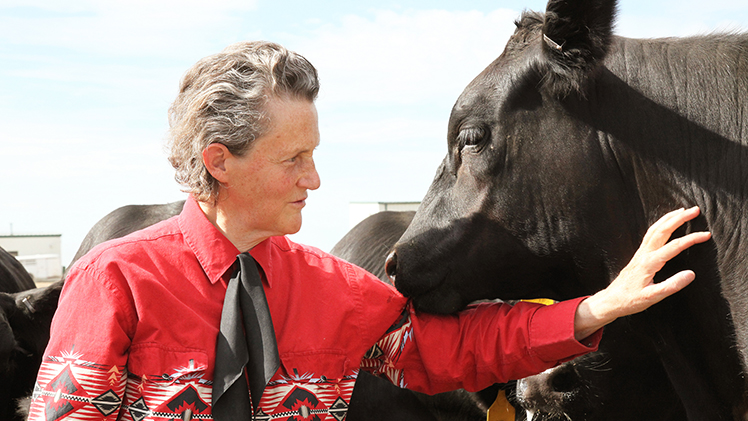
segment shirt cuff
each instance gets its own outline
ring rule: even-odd
[[[575,299],[561,302],[548,306],[540,307],[531,318],[529,323],[530,341],[531,348],[544,361],[561,363],[593,351],[597,351],[602,335],[603,329],[600,329],[580,342],[575,339],[574,323],[577,307],[586,297],[582,297]]]

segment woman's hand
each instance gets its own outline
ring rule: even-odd
[[[699,214],[699,207],[694,207],[689,209],[680,209],[666,214],[651,226],[645,235],[641,245],[629,263],[608,287],[583,301],[578,307],[575,318],[575,337],[579,340],[584,339],[605,325],[620,317],[640,312],[646,309],[687,286],[696,278],[692,270],[684,270],[661,282],[654,283],[653,277],[668,261],[690,246],[707,241],[712,235],[708,232],[695,232],[668,242],[669,238],[676,229]]]

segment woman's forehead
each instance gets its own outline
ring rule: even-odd
[[[278,100],[270,102],[267,111],[270,123],[268,132],[256,139],[251,149],[264,154],[276,155],[295,154],[313,151],[320,143],[316,108],[313,103],[305,100]]]

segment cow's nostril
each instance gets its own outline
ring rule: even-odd
[[[562,368],[552,375],[550,379],[550,386],[553,392],[557,392],[564,393],[573,391],[579,387],[580,381],[578,375],[574,370],[564,369]]]
[[[392,284],[394,285],[396,281],[397,265],[397,256],[395,251],[392,251],[388,256],[385,263],[385,271]]]

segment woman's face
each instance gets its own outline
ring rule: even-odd
[[[292,234],[298,232],[301,227],[301,211],[304,206],[308,190],[316,190],[320,185],[320,180],[314,164],[313,153],[320,141],[316,109],[314,103],[301,99],[282,99],[274,98],[265,106],[272,125],[266,134],[256,139],[248,152],[242,156],[231,155],[226,164],[228,187],[224,192],[224,198],[232,202],[232,207],[241,211],[233,214],[244,219],[242,225],[256,233],[262,233],[267,236]]]

